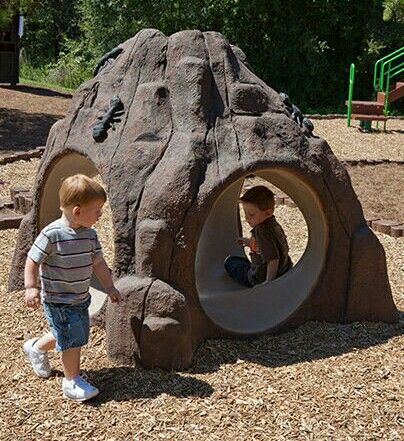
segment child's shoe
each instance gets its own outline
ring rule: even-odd
[[[80,375],[70,380],[63,378],[62,384],[63,396],[68,399],[80,402],[88,400],[98,395],[99,391],[96,387],[93,386],[89,383],[82,377]]]
[[[29,340],[25,342],[23,346],[23,350],[26,356],[30,362],[32,366],[34,371],[39,377],[44,378],[48,378],[51,374],[51,369],[49,363],[48,356],[46,352],[44,353],[37,350],[33,345],[40,339],[37,337]]]

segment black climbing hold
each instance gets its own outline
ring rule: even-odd
[[[115,124],[121,121],[121,117],[124,113],[124,106],[122,102],[118,96],[113,96],[110,101],[110,107],[106,111],[106,113],[102,116],[98,117],[99,122],[93,127],[93,137],[96,142],[103,142],[107,137],[109,128],[115,129]]]

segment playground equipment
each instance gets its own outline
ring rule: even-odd
[[[9,83],[12,85],[16,85],[19,81],[19,65],[20,43],[20,38],[22,34],[22,25],[23,17],[16,15],[11,18],[9,22],[3,25],[0,29],[0,83]]]
[[[347,126],[350,127],[351,119],[355,119],[360,120],[361,127],[365,129],[371,129],[371,121],[383,121],[385,131],[389,112],[389,104],[403,97],[404,95],[404,81],[398,81],[404,70],[404,47],[403,47],[376,61],[374,68],[373,84],[376,95],[376,101],[352,101],[355,70],[355,65],[352,63],[350,67],[349,86],[348,100],[346,103],[348,107],[347,116]]]
[[[278,94],[249,70],[243,52],[216,32],[185,31],[168,36],[148,28],[122,44],[98,65],[93,79],[83,84],[75,94],[68,115],[52,127],[34,187],[32,208],[21,223],[9,281],[10,289],[22,288],[23,269],[27,251],[41,228],[59,216],[58,191],[62,179],[75,173],[101,176],[107,191],[113,219],[115,248],[114,272],[124,300],[120,305],[103,304],[98,314],[105,323],[108,355],[120,363],[141,362],[145,367],[182,368],[190,364],[196,346],[207,338],[222,336],[248,336],[289,330],[309,320],[343,322],[367,320],[394,322],[398,318],[390,291],[383,248],[366,224],[360,204],[353,190],[346,170],[334,155],[325,140],[313,136],[311,123],[303,118],[286,96]],[[237,253],[235,238],[239,235],[238,198],[245,177],[253,173],[268,180],[293,199],[304,215],[308,228],[308,243],[302,257],[288,273],[265,286],[247,289],[235,284],[224,272],[223,261],[227,255]]]

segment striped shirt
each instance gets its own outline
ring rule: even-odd
[[[34,242],[28,254],[31,259],[40,265],[41,297],[43,302],[72,304],[81,303],[89,298],[89,288],[93,271],[93,259],[97,256],[102,255],[101,247],[94,229],[85,227],[75,229],[68,227],[62,219],[58,219],[44,228]]]

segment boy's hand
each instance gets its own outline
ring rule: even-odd
[[[25,292],[25,302],[27,306],[31,308],[36,309],[39,307],[40,303],[40,290],[37,288],[27,288]]]
[[[269,284],[268,283],[271,281],[269,280],[265,280],[265,281],[254,286],[258,286],[256,287],[260,286],[264,286]]]
[[[111,288],[107,289],[107,294],[110,299],[112,303],[120,303],[122,299],[120,292],[113,286]]]
[[[237,239],[237,243],[240,245],[251,248],[251,239],[246,237],[241,237]]]

